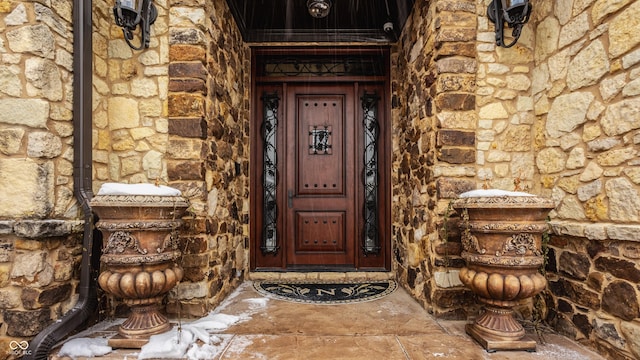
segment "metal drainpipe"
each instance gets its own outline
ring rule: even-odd
[[[74,48],[73,117],[74,133],[74,194],[84,213],[84,222],[83,243],[80,280],[79,287],[79,298],[75,306],[61,318],[40,332],[30,343],[29,352],[23,359],[47,359],[50,351],[54,345],[80,326],[95,312],[98,303],[97,299],[96,280],[99,256],[94,255],[93,217],[89,202],[92,197],[92,85],[92,0],[73,0]]]

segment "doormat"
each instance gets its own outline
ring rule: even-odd
[[[283,300],[302,303],[321,304],[343,304],[370,301],[379,299],[393,292],[397,287],[396,281],[391,280],[386,281],[362,282],[308,282],[288,281],[284,282],[280,281],[255,281],[253,284],[255,289],[261,294],[268,297]]]

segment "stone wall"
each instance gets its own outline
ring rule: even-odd
[[[242,281],[248,268],[249,220],[249,160],[250,52],[244,43],[224,0],[206,1],[188,1],[174,0],[170,9],[168,129],[167,170],[169,183],[183,190],[190,198],[192,215],[188,221],[188,235],[183,238],[184,255],[182,261],[186,277],[172,294],[168,311],[201,317],[211,310]]]
[[[461,248],[455,213],[448,206],[462,192],[486,186],[508,190],[540,191],[535,178],[533,138],[534,118],[530,74],[533,68],[533,36],[530,27],[525,29],[518,45],[510,49],[496,48],[494,31],[486,16],[487,0],[441,0],[436,1],[417,1],[410,19],[397,46],[394,68],[394,148],[394,201],[402,205],[394,207],[394,247],[398,276],[416,298],[437,316],[447,318],[466,318],[475,314],[476,308],[474,297],[458,279],[459,268],[465,265],[460,256]]]
[[[477,160],[478,172],[476,178],[478,188],[485,187],[509,190],[517,189],[541,195],[540,185],[535,181],[534,140],[535,117],[533,111],[533,99],[531,95],[534,52],[533,21],[525,26],[517,43],[513,47],[505,48],[496,46],[494,25],[487,19],[486,10],[491,1],[481,0],[476,2],[478,7],[478,24],[477,45],[479,65],[477,75],[477,105],[478,127],[476,132],[477,146]],[[509,41],[511,33],[510,29],[505,29],[505,41]],[[539,7],[537,0],[533,8]]]
[[[469,295],[457,281],[457,268],[462,264],[455,232],[449,226],[449,240],[443,241],[442,230],[448,201],[462,191],[483,186],[511,190],[515,188],[553,198],[558,206],[551,214],[550,285],[547,294],[548,320],[564,332],[616,358],[640,356],[637,288],[639,215],[638,128],[640,39],[636,33],[640,4],[636,1],[572,0],[535,2],[532,21],[526,26],[518,44],[508,50],[494,46],[495,33],[485,14],[489,1],[418,1],[394,53],[393,98],[394,144],[394,198],[393,229],[395,258],[394,265],[400,279],[413,295],[438,316],[463,317],[470,314]]]
[[[94,71],[93,84],[93,150],[94,189],[96,193],[103,182],[141,183],[158,182],[166,185],[168,181],[165,155],[169,142],[167,113],[169,46],[169,20],[168,5],[166,1],[153,1],[158,10],[158,18],[151,27],[150,48],[139,51],[132,50],[126,43],[121,28],[116,25],[113,18],[113,2],[97,0],[93,4],[94,25],[93,44],[94,55],[93,60]],[[132,43],[139,46],[139,39],[133,39]]]
[[[73,195],[72,55],[73,49],[71,3],[65,2],[0,1],[0,323],[0,359],[10,355],[9,341],[29,339],[72,307],[76,299],[75,290],[81,253],[81,239],[82,225],[78,207]]]
[[[638,152],[640,141],[640,34],[640,1],[574,0],[551,1],[536,1],[535,68],[531,77],[535,116],[539,121],[535,131],[536,161],[543,193],[555,200],[557,206],[552,215],[553,232],[550,270],[555,271],[550,280],[549,304],[557,310],[550,311],[549,318],[562,332],[585,342],[616,359],[640,357],[640,323],[638,277],[640,273],[638,246],[640,230],[640,159]]]
[[[458,281],[458,269],[463,266],[454,215],[446,209],[458,193],[485,186],[510,190],[519,189],[554,198],[558,208],[551,214],[552,233],[549,256],[549,290],[545,293],[547,320],[562,332],[614,358],[640,357],[639,259],[640,207],[639,133],[640,87],[640,2],[631,0],[535,0],[533,17],[516,46],[506,49],[495,47],[493,27],[485,15],[489,0],[418,0],[392,56],[392,201],[393,268],[403,286],[431,312],[440,318],[466,318],[475,314],[475,297]],[[185,278],[169,297],[169,313],[200,317],[214,308],[244,277],[248,269],[250,57],[224,0],[156,0],[160,16],[152,27],[151,48],[132,52],[113,22],[110,1],[94,0],[93,148],[95,192],[103,182],[156,182],[180,188],[192,203],[182,241]],[[0,249],[0,352],[10,340],[32,337],[74,304],[81,250],[81,224],[79,210],[73,196],[71,3],[63,1],[0,1]]]
[[[248,219],[248,134],[250,74],[250,55],[223,0],[209,2],[194,0],[154,1],[160,15],[152,27],[150,47],[142,51],[131,50],[125,42],[120,28],[114,25],[110,1],[93,0],[93,167],[94,193],[103,182],[158,183],[180,188],[192,204],[183,240],[185,279],[170,297],[169,312],[200,316],[209,311],[242,280],[247,269]],[[72,49],[72,2],[0,1],[0,193],[0,308],[0,351],[9,351],[9,341],[31,338],[74,305],[81,256],[82,222],[73,193]],[[108,302],[102,305],[101,311],[112,312]]]
[[[445,241],[441,235],[444,215],[449,202],[456,194],[476,187],[476,138],[474,134],[478,121],[476,112],[478,63],[475,43],[477,18],[475,1],[418,1],[398,43],[393,58],[393,148],[393,229],[394,269],[403,285],[430,311],[439,317],[466,318],[473,301],[471,294],[459,282],[457,268],[463,266],[460,256],[460,244],[453,226],[449,226],[449,241]]]

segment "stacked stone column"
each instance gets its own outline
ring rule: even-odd
[[[248,145],[250,90],[250,58],[248,49],[242,40],[225,1],[206,2],[202,0],[189,3],[174,0],[170,9],[169,92],[168,110],[169,122],[169,140],[167,156],[168,177],[172,185],[182,189],[190,198],[192,205],[181,247],[184,253],[181,264],[185,271],[184,279],[172,293],[168,311],[187,315],[202,316],[212,309],[242,280],[248,267],[248,211],[249,189],[248,170],[249,150]]]
[[[476,145],[475,132],[477,124],[476,105],[476,75],[478,67],[476,45],[477,14],[475,1],[418,1],[398,44],[396,73],[392,75],[394,86],[393,119],[395,132],[393,140],[400,152],[394,153],[394,197],[403,205],[394,207],[393,219],[395,244],[397,255],[397,271],[415,296],[435,313],[443,317],[466,318],[466,305],[472,304],[470,292],[464,289],[458,278],[458,269],[464,264],[460,257],[460,243],[455,238],[455,226],[450,226],[451,242],[443,242],[440,236],[443,216],[450,200],[459,193],[476,187]]]

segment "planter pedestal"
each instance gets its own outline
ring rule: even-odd
[[[536,341],[525,338],[525,329],[514,319],[512,308],[522,300],[536,295],[546,287],[546,278],[538,272],[544,261],[541,250],[542,234],[549,229],[546,221],[547,213],[555,207],[551,200],[533,196],[482,196],[461,198],[455,201],[454,207],[463,216],[460,224],[463,248],[462,256],[468,265],[460,270],[460,280],[478,296],[478,300],[484,304],[484,310],[473,323],[466,326],[466,331],[488,351],[505,350],[524,350],[535,351]]]
[[[175,262],[180,256],[177,240],[177,230],[182,224],[182,218],[188,206],[187,200],[179,196],[119,195],[96,195],[91,202],[91,207],[100,219],[95,226],[103,233],[103,246],[101,260],[101,272],[98,278],[98,283],[105,292],[123,300],[131,308],[131,315],[118,327],[118,335],[109,340],[109,345],[118,348],[139,348],[146,343],[151,335],[166,332],[171,328],[166,316],[162,314],[164,296],[182,279],[183,269]]]

